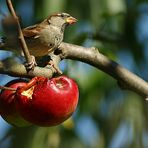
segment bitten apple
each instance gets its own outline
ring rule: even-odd
[[[79,94],[78,87],[76,83],[71,79],[65,76],[61,76],[54,78],[50,79],[50,80],[44,77],[36,77],[31,80],[28,84],[28,87],[24,88],[22,87],[18,88],[17,93],[18,108],[22,116],[28,121],[39,126],[53,126],[57,125],[61,123],[70,117],[75,110],[77,106]]]
[[[6,84],[5,86],[12,88],[14,88],[14,90],[6,90],[2,90],[0,94],[0,114],[4,120],[11,124],[15,126],[19,126],[19,127],[23,126],[27,126],[31,124],[30,123],[22,118],[18,111],[16,107],[16,98],[15,93],[16,93],[15,89],[17,89],[17,87],[21,87],[27,85],[26,80],[20,79],[15,79],[17,80],[13,80]]]

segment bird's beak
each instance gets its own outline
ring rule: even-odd
[[[77,19],[73,17],[69,17],[66,19],[66,23],[71,25],[72,24],[77,22]]]

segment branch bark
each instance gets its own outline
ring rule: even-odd
[[[44,68],[36,66],[33,71],[29,71],[29,72],[27,71],[23,64],[17,63],[14,59],[10,58],[7,59],[2,61],[0,61],[0,73],[2,74],[6,74],[10,76],[17,77],[22,77],[31,78],[37,76],[44,76],[50,78],[53,76],[54,70],[51,66],[51,70],[50,68]]]
[[[61,51],[62,51],[61,56],[62,59],[66,58],[68,59],[72,59],[81,61],[91,65],[103,71],[111,76],[118,81],[118,85],[119,84],[121,88],[133,91],[147,99],[148,95],[148,83],[139,77],[117,63],[103,55],[104,54],[99,53],[98,49],[93,48],[95,47],[89,48],[87,48],[75,45],[64,43],[62,43],[60,47]]]
[[[133,91],[143,97],[146,98],[148,97],[148,83],[139,77],[117,63],[115,61],[111,60],[102,54],[96,49],[94,47],[90,48],[86,48],[84,47],[71,44],[62,42],[59,48],[55,53],[56,54],[58,58],[58,63],[59,61],[59,56],[61,59],[71,59],[81,61],[85,63],[89,64],[106,73],[116,79],[121,88]],[[43,68],[39,67],[35,67],[34,71],[32,71],[28,73],[23,65],[10,61],[6,60],[0,62],[0,73],[5,74],[7,74],[12,76],[29,77],[40,76],[44,76],[50,78],[53,76],[53,70],[51,69]]]

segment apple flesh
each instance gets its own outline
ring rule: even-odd
[[[65,76],[61,76],[59,77],[50,79],[50,80],[44,77],[36,77],[31,80],[27,88],[20,87],[16,92],[17,94],[17,107],[24,119],[30,122],[39,126],[53,126],[57,125],[61,123],[70,117],[75,110],[77,106],[79,94],[78,87],[76,83],[71,79]]]
[[[9,124],[13,124],[12,125],[21,127],[22,126],[26,126],[30,125],[30,123],[22,118],[20,114],[19,113],[19,112],[16,107],[16,95],[15,97],[16,91],[14,90],[15,91],[11,90],[2,90],[0,94],[0,114],[4,120],[8,122]],[[21,79],[15,79],[17,80],[13,80],[6,84],[5,86],[12,88],[18,89],[16,88],[21,87],[22,87],[26,85],[26,81]]]

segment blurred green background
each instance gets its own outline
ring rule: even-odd
[[[81,62],[69,60],[63,60],[60,65],[65,74],[76,80],[79,86],[80,94],[78,107],[72,118],[71,118],[63,124],[55,127],[51,127],[47,128],[31,126],[32,127],[17,128],[7,124],[1,117],[0,120],[0,148],[148,148],[148,103],[144,99],[132,92],[121,90],[114,79],[101,71]],[[147,81],[148,81],[148,4],[147,0],[12,0],[13,3],[17,12],[22,18],[22,24],[24,27],[33,24],[42,20],[54,12],[66,12],[79,19],[78,23],[66,29],[64,41],[66,42],[88,47],[94,46],[98,48],[100,52],[111,58],[138,75]],[[0,75],[0,85],[2,85],[14,78],[5,75]],[[0,0],[0,8],[4,13],[8,13],[7,7],[4,0]],[[0,51],[0,60],[12,55],[10,52]]]

